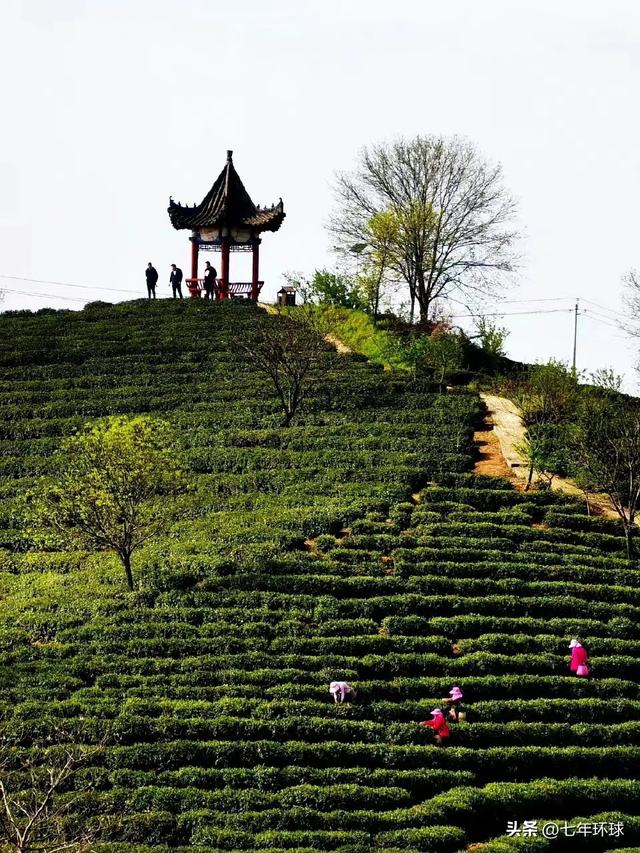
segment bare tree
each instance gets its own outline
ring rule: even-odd
[[[77,832],[69,828],[67,819],[74,801],[90,786],[90,782],[74,788],[75,796],[60,798],[60,793],[73,779],[80,767],[85,766],[89,753],[66,747],[54,747],[47,750],[41,762],[28,756],[18,762],[18,770],[29,778],[28,785],[17,790],[7,782],[9,767],[15,762],[11,760],[11,743],[4,737],[1,744],[0,761],[0,848],[15,853],[83,853],[92,849],[95,834],[86,827]]]
[[[429,320],[434,301],[457,293],[468,298],[490,295],[506,283],[517,262],[515,247],[518,235],[513,223],[517,205],[504,188],[501,166],[488,164],[469,141],[456,137],[418,136],[412,139],[362,148],[355,171],[337,173],[335,183],[336,211],[328,225],[329,230],[339,242],[369,241],[371,237],[370,221],[385,210],[395,219],[394,242],[390,264],[408,285],[412,307],[417,301],[422,321]]]
[[[628,559],[635,557],[636,518],[640,504],[640,410],[635,402],[619,394],[607,384],[591,394],[581,409],[578,427],[574,437],[573,448],[578,482],[587,494],[603,493],[608,496],[622,523]]]
[[[640,337],[640,271],[636,269],[632,268],[625,273],[622,278],[623,288],[623,301],[628,319],[624,326],[625,331],[635,337]]]
[[[319,328],[310,312],[303,309],[296,309],[296,319],[280,314],[278,320],[271,317],[265,317],[248,340],[242,343],[242,348],[254,366],[271,380],[281,406],[283,417],[280,425],[284,427],[290,424],[304,400],[310,371],[317,363],[326,346]]]

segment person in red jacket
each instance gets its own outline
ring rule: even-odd
[[[572,639],[569,646],[571,653],[571,657],[569,665],[570,670],[575,674],[582,677],[586,676],[590,673],[587,666],[588,654],[586,649],[581,643],[575,639]]]
[[[420,723],[421,726],[433,728],[436,743],[442,745],[449,736],[450,732],[442,710],[436,707],[431,713],[433,719],[424,721]]]

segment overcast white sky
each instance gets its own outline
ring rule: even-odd
[[[283,196],[287,217],[279,233],[265,235],[260,262],[266,297],[273,297],[287,269],[309,270],[332,262],[323,223],[331,207],[330,179],[335,168],[349,168],[361,144],[416,133],[463,134],[475,141],[486,157],[503,162],[507,186],[519,200],[527,263],[506,301],[581,297],[620,311],[620,274],[640,261],[637,212],[640,195],[640,4],[633,0],[525,0],[437,0],[226,0],[0,0],[3,129],[0,135],[0,275],[85,284],[85,289],[0,279],[6,291],[3,308],[55,306],[78,307],[87,300],[129,298],[96,286],[136,290],[143,296],[145,262],[152,260],[160,272],[160,295],[167,295],[170,262],[189,270],[189,234],[172,230],[166,211],[169,195],[188,204],[200,201],[223,166],[227,147],[233,149],[236,167],[255,203],[269,204]],[[573,319],[569,312],[507,318],[509,354],[520,359],[570,358]],[[601,320],[615,316],[585,302],[602,317],[580,316],[578,367],[614,366],[634,388],[634,351],[616,329]],[[570,307],[568,302],[500,303],[505,312]],[[247,278],[249,258],[231,255],[232,278]],[[35,298],[15,291],[58,295]]]

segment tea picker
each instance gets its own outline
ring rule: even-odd
[[[445,697],[442,701],[447,703],[448,711],[448,717],[455,722],[465,721],[466,716],[465,712],[460,710],[460,703],[463,697],[463,694],[459,686],[454,686],[449,692],[449,697]]]
[[[329,692],[333,694],[335,704],[343,704],[347,699],[350,701],[354,701],[357,695],[356,689],[344,681],[331,681],[329,688]]]
[[[571,653],[571,657],[569,665],[571,672],[580,677],[585,677],[589,675],[589,669],[587,665],[588,659],[588,653],[586,648],[576,639],[572,639],[569,645]]]
[[[421,722],[420,725],[424,727],[432,728],[434,733],[436,743],[439,745],[443,745],[450,734],[450,731],[441,708],[436,708],[431,713],[432,719]]]

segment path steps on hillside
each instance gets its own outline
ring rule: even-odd
[[[528,466],[522,455],[517,448],[526,441],[526,431],[519,412],[514,403],[506,398],[484,393],[479,394],[486,407],[487,412],[485,421],[492,425],[493,445],[497,444],[501,455],[507,468],[507,474],[526,481],[528,474]]]
[[[474,432],[474,441],[479,451],[479,457],[474,467],[475,473],[491,476],[501,476],[514,480],[515,489],[524,490],[529,476],[528,463],[518,448],[526,443],[526,430],[520,413],[517,407],[511,400],[497,395],[479,392],[480,397],[486,406],[486,414],[484,420],[484,429]],[[597,515],[617,520],[619,517],[607,495],[590,495],[587,502],[590,511]],[[585,500],[584,492],[569,479],[555,476],[551,485],[552,490]],[[327,334],[324,339],[343,355],[352,352],[351,348],[333,334]],[[276,307],[265,304],[261,306],[270,314],[278,313]],[[534,473],[533,478],[534,483],[540,478]],[[419,497],[412,495],[414,502],[419,502]]]
[[[480,437],[480,442],[486,442],[486,446],[481,451],[481,458],[476,466],[476,473],[500,473],[478,468],[483,464],[483,452],[487,459],[486,466],[500,465],[499,456],[495,449],[496,442],[506,466],[505,475],[516,479],[516,488],[524,489],[529,475],[528,465],[519,449],[526,441],[526,430],[519,410],[511,400],[496,395],[480,392],[480,396],[486,407],[485,423],[490,424],[489,431],[474,434]],[[607,495],[590,495],[588,501],[589,509],[595,514],[614,519],[619,518]],[[556,475],[551,484],[552,490],[585,500],[584,492],[568,479]],[[488,433],[492,433],[493,439],[484,438]],[[539,479],[535,473],[532,481],[536,482]]]
[[[487,411],[484,417],[482,429],[474,432],[474,441],[479,455],[474,466],[474,473],[490,476],[497,476],[514,479],[513,470],[505,458],[493,418],[487,407]]]

